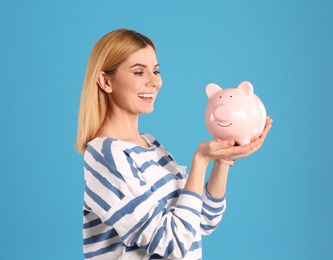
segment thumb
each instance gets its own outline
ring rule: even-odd
[[[217,140],[218,148],[221,149],[231,147],[235,145],[235,142],[232,140]]]

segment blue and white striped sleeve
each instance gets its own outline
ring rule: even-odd
[[[201,230],[201,234],[204,235],[209,235],[215,230],[222,219],[222,217],[226,209],[226,197],[220,198],[214,198],[214,197],[210,195],[205,186],[204,189],[202,197],[203,201],[203,204],[201,212],[201,225],[200,223]],[[172,158],[173,158],[170,152],[163,147],[164,151]]]
[[[186,191],[170,190],[166,183],[161,189],[165,197],[161,199],[156,196],[156,191],[152,190],[151,186],[147,184],[131,158],[126,155],[122,149],[111,144],[109,147],[105,147],[100,151],[95,150],[95,148],[88,146],[85,156],[85,208],[93,212],[107,225],[112,226],[123,242],[127,247],[137,246],[147,251],[148,255],[157,254],[166,258],[183,258],[192,245],[196,232],[200,232],[201,213],[203,202],[203,198],[195,193]],[[173,206],[169,208],[166,207],[166,201],[174,197],[178,197],[177,203]]]
[[[215,198],[211,196],[208,192],[206,188],[205,187],[203,194],[203,203],[201,215],[201,226],[200,224],[202,236],[203,235],[208,235],[212,233],[217,227],[220,222],[221,222],[224,211],[225,213],[226,207],[226,200],[225,196],[222,198]]]

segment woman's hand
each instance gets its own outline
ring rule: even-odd
[[[196,154],[200,159],[206,163],[208,163],[212,160],[216,160],[221,159],[228,161],[233,161],[240,158],[246,157],[250,155],[259,150],[263,143],[272,125],[273,120],[270,117],[266,117],[266,124],[262,134],[257,139],[253,139],[249,144],[241,146],[235,146],[235,142],[230,140],[222,141],[209,141],[201,143],[197,149]]]

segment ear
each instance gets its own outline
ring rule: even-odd
[[[240,84],[237,88],[238,89],[242,91],[246,94],[250,96],[253,96],[254,90],[254,89],[251,83],[246,81],[245,81],[241,83]]]
[[[221,90],[223,89],[216,84],[214,83],[209,83],[206,87],[206,94],[208,98],[210,98],[216,93]]]
[[[107,76],[105,72],[104,71],[100,71],[97,79],[97,82],[100,88],[107,93],[111,93],[112,92],[112,88],[110,80]]]

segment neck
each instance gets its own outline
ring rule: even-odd
[[[112,111],[108,110],[107,114],[101,127],[97,132],[96,137],[111,137],[115,139],[131,142],[139,145],[146,146],[146,143],[140,135],[138,128],[138,121],[139,115],[135,114],[125,114],[113,113]]]

